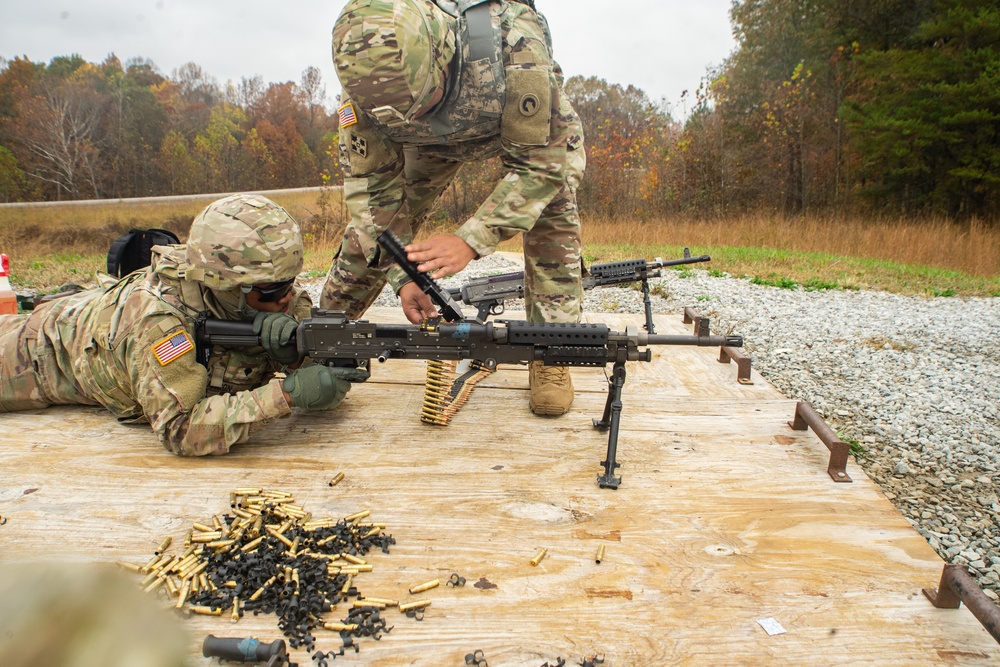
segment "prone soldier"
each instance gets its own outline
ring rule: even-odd
[[[366,371],[302,364],[292,338],[299,319],[309,316],[311,300],[294,282],[303,262],[303,243],[298,225],[284,209],[262,196],[236,195],[211,203],[193,221],[187,244],[154,246],[151,265],[116,280],[105,275],[99,286],[44,303],[29,314],[0,316],[0,413],[63,404],[102,405],[122,422],[147,421],[168,451],[181,455],[224,454],[269,421],[290,414],[292,407],[323,409],[335,407],[350,388],[349,380],[367,377]],[[195,341],[196,322],[203,317],[252,322],[261,344],[251,349],[220,346],[199,350]],[[284,380],[276,376],[282,369],[288,373]]]

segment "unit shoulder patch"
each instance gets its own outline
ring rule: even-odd
[[[155,357],[161,366],[165,366],[189,352],[194,350],[194,345],[186,331],[179,330],[152,346],[152,351]]]

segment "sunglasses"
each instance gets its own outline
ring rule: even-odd
[[[266,303],[279,301],[287,295],[291,289],[295,279],[292,278],[285,281],[263,285],[255,285],[252,289],[259,294],[258,301]]]

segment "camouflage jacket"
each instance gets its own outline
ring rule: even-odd
[[[206,367],[197,361],[195,350],[195,316],[206,309],[201,285],[155,272],[155,266],[172,260],[162,256],[156,247],[153,268],[133,273],[116,282],[53,301],[31,316],[41,318],[37,345],[53,355],[55,363],[42,375],[45,388],[58,403],[101,404],[122,421],[147,420],[163,444],[171,452],[182,455],[223,454],[268,421],[292,413],[274,373],[280,370],[261,348],[213,350]],[[297,291],[293,315],[300,318],[308,315],[311,302],[305,291]]]
[[[382,230],[390,227],[406,243],[414,238],[410,221],[395,216],[405,209],[404,189],[409,186],[405,174],[404,148],[453,162],[476,162],[499,155],[506,172],[489,197],[456,233],[482,257],[492,253],[501,241],[532,228],[544,209],[563,186],[569,151],[583,150],[583,132],[579,117],[564,94],[562,71],[553,58],[548,27],[543,16],[521,2],[492,2],[502,39],[502,66],[505,76],[503,107],[495,114],[495,86],[482,84],[481,114],[476,115],[475,78],[466,76],[461,94],[452,89],[440,107],[427,117],[419,118],[404,130],[380,126],[377,119],[354,108],[349,99],[343,106],[352,108],[346,123],[342,120],[339,147],[340,160],[345,176],[343,189],[352,221]],[[460,102],[469,118],[469,131],[436,136],[434,116],[451,112],[450,121],[457,113],[447,105]],[[380,267],[397,290],[405,275],[386,258]],[[483,117],[496,119],[491,131],[483,132]],[[468,44],[463,44],[463,56],[468,59]],[[368,250],[369,259],[375,254],[374,247]]]

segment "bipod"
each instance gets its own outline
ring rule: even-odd
[[[604,468],[604,474],[597,476],[600,488],[618,489],[622,478],[614,476],[615,471],[621,465],[616,462],[617,444],[622,406],[621,396],[626,376],[625,361],[615,361],[612,374],[608,379],[608,395],[602,418],[593,420],[593,424],[597,429],[609,431],[608,446],[606,459],[600,463]]]

